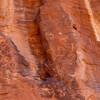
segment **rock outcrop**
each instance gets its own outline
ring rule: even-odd
[[[99,16],[100,10],[100,1],[98,0],[1,0],[0,3],[0,100],[100,100],[100,77],[99,79],[100,71],[100,30],[99,31],[100,25],[100,14]]]

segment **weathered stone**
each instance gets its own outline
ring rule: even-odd
[[[100,27],[99,8],[100,0],[1,0],[0,3],[0,100],[100,100],[100,77],[99,79],[100,71],[100,67],[99,69],[100,63]]]

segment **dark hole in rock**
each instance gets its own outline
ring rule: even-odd
[[[76,31],[77,29],[77,28],[75,24],[73,24],[73,27]]]

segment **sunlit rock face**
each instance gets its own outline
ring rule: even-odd
[[[100,0],[1,0],[0,3],[0,100],[100,100],[100,67],[100,31],[100,8],[99,10]]]

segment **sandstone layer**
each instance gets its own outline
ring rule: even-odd
[[[100,100],[100,41],[100,0],[1,0],[0,3],[0,100]]]

